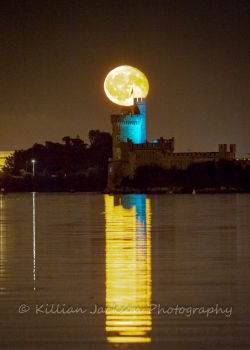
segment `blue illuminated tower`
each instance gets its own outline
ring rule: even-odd
[[[146,98],[136,98],[138,99],[134,99],[134,105],[139,109],[141,122],[141,142],[138,143],[144,143],[146,140]],[[135,141],[134,143],[136,143]]]
[[[112,115],[111,114],[113,147],[113,157],[109,160],[108,179],[108,188],[113,190],[117,186],[119,187],[124,178],[126,178],[129,174],[129,154],[130,149],[133,144],[144,144],[146,141],[146,98],[134,98],[134,105],[131,107],[123,107],[119,115]]]
[[[113,147],[113,160],[117,160],[123,158],[122,151],[126,148],[122,143],[128,143],[129,141],[135,144],[140,144],[146,142],[146,98],[134,98],[133,112],[131,107],[126,107],[122,108],[121,114],[111,116],[112,127]]]

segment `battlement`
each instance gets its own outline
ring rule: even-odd
[[[127,141],[128,142],[130,151],[135,150],[161,150],[165,152],[169,152],[173,153],[174,151],[174,138],[169,139],[165,139],[161,137],[161,138],[156,141],[158,142],[154,142],[152,143],[146,141],[146,142],[138,144],[134,144],[133,141],[128,138]]]
[[[138,97],[140,98],[134,98],[134,104],[141,103],[147,104],[146,103],[146,98],[142,98]]]
[[[120,120],[122,121],[118,121],[117,124],[120,125],[140,125],[141,123],[141,121],[139,120]]]
[[[223,159],[229,158],[231,159],[235,159],[236,157],[236,145],[234,144],[230,144],[229,149],[229,153],[227,150],[227,144],[219,144],[219,157]]]
[[[111,120],[112,124],[117,124],[130,125],[134,125],[142,122],[142,119],[140,114],[132,114],[128,115],[111,115]]]

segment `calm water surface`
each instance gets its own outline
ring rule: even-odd
[[[249,251],[250,235],[250,194],[218,195],[134,195],[58,194],[25,193],[1,196],[0,245],[0,349],[207,349],[250,349],[249,333],[250,257]]]

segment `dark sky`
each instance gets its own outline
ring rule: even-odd
[[[131,65],[141,70],[148,77],[150,89],[147,101],[147,139],[152,140],[161,136],[168,138],[175,136],[176,151],[216,151],[219,143],[237,143],[237,157],[244,157],[250,150],[250,54],[250,1],[233,0],[146,0],[142,1],[118,0],[109,1],[41,0],[0,0],[0,150],[12,150],[31,147],[35,142],[42,143],[46,141],[60,142],[64,136],[74,137],[78,134],[87,143],[90,129],[111,131],[110,114],[119,113],[121,108],[107,99],[103,89],[103,82],[109,71],[120,65]]]

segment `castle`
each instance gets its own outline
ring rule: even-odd
[[[137,167],[144,165],[156,165],[168,169],[174,167],[178,169],[187,169],[190,164],[196,162],[203,162],[212,161],[216,162],[222,159],[230,160],[234,160],[236,156],[236,145],[231,143],[228,152],[226,144],[219,144],[218,152],[174,152],[174,138],[168,139],[160,138],[151,143],[147,142],[146,137],[146,98],[134,98],[134,105],[131,107],[123,107],[120,115],[111,115],[113,147],[113,158],[109,159],[108,178],[108,189],[111,191],[121,186],[122,181],[125,177],[132,178]]]

